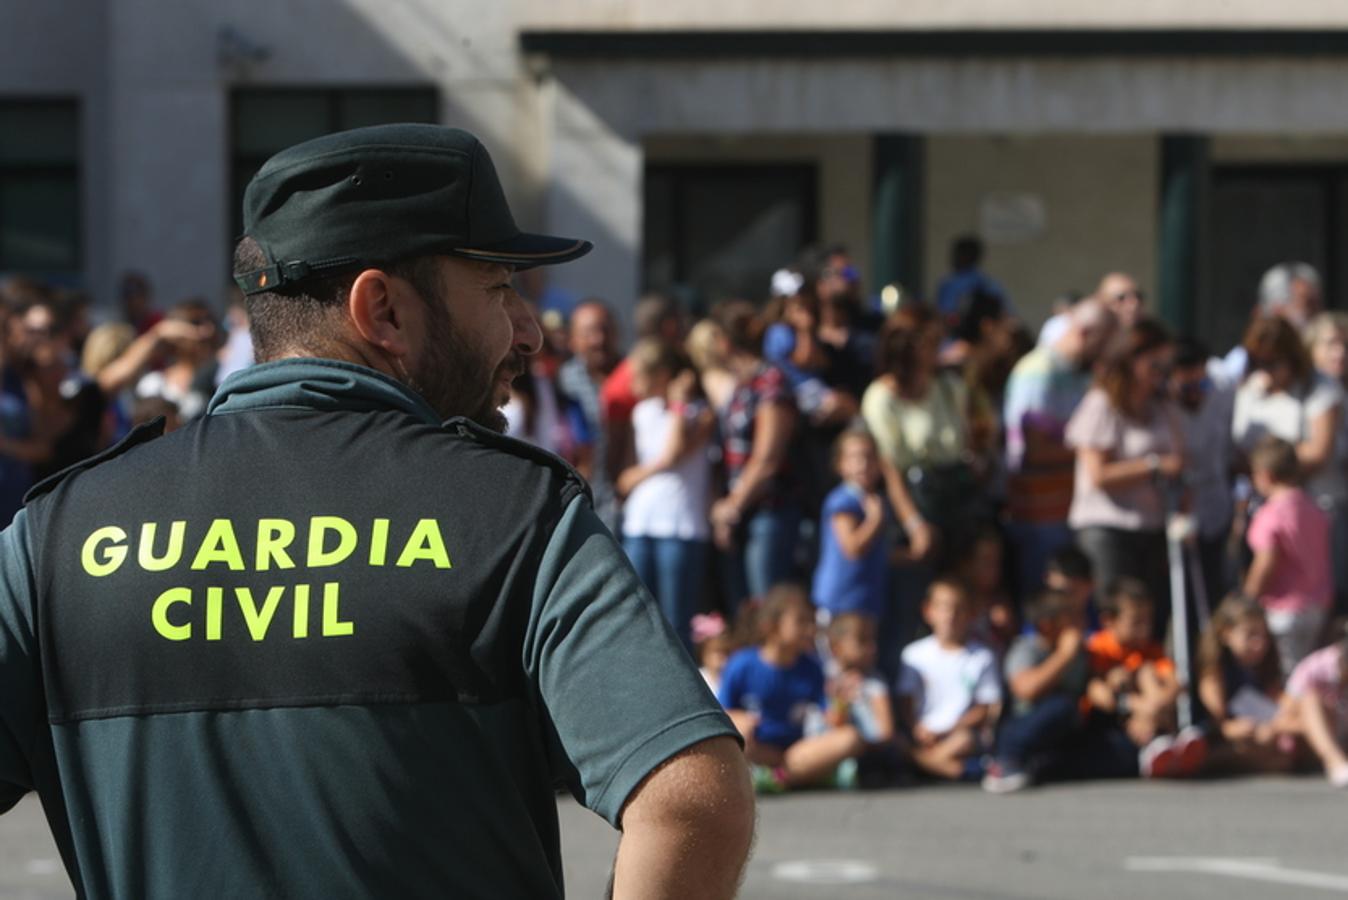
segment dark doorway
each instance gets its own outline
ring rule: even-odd
[[[1326,305],[1343,308],[1342,292],[1348,285],[1348,257],[1342,251],[1348,236],[1348,166],[1251,166],[1215,168],[1213,175],[1207,297],[1198,310],[1198,331],[1217,353],[1238,343],[1256,300],[1259,281],[1265,271],[1277,263],[1293,260],[1311,263],[1324,277]]]
[[[644,186],[643,282],[646,289],[672,291],[694,312],[702,312],[713,303],[732,297],[758,301],[767,297],[772,272],[792,262],[801,248],[816,239],[817,167],[812,164],[784,165],[655,165],[647,166]]]

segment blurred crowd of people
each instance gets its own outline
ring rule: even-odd
[[[211,304],[202,298],[188,298],[159,311],[148,278],[134,271],[121,278],[119,315],[97,322],[87,296],[19,275],[0,279],[0,523],[9,524],[28,490],[39,481],[111,446],[138,424],[163,416],[169,430],[202,414],[222,377],[253,362],[242,302],[232,302],[226,322],[218,322]]]
[[[1026,328],[1005,290],[981,268],[981,243],[966,237],[952,246],[951,268],[929,303],[891,288],[887,305],[867,299],[845,247],[815,247],[773,275],[763,297],[721,303],[693,322],[670,296],[648,295],[634,309],[635,342],[622,354],[614,311],[598,298],[543,313],[545,347],[517,382],[507,414],[511,433],[562,455],[588,479],[598,508],[741,730],[761,790],[809,784],[886,783],[913,776],[980,781],[995,793],[1049,778],[1159,776],[1322,766],[1335,785],[1348,785],[1348,668],[1337,619],[1348,607],[1348,419],[1344,412],[1348,315],[1324,311],[1321,277],[1303,262],[1275,266],[1257,286],[1245,338],[1236,348],[1210,348],[1192,335],[1173,335],[1152,316],[1136,278],[1112,271],[1088,295],[1066,294],[1037,335]],[[1176,637],[1195,650],[1184,672],[1171,659]],[[1183,599],[1187,626],[1175,635],[1173,602]]]
[[[968,237],[952,246],[951,269],[928,303],[891,287],[884,303],[867,298],[845,247],[811,247],[764,286],[766,297],[722,302],[694,321],[672,297],[647,295],[633,307],[634,342],[622,352],[616,311],[597,298],[570,304],[521,272],[519,288],[540,303],[545,345],[514,384],[506,415],[510,433],[562,456],[589,481],[596,506],[743,734],[760,790],[825,784],[887,784],[913,777],[979,781],[990,791],[1011,791],[1046,778],[1166,776],[1322,767],[1333,784],[1348,786],[1348,649],[1339,617],[1348,612],[1348,313],[1325,312],[1320,275],[1303,262],[1277,265],[1260,282],[1242,343],[1214,349],[1192,336],[1172,335],[1152,316],[1135,278],[1108,272],[1090,294],[1065,294],[1037,335],[1028,329],[1003,288],[981,268],[981,244]],[[146,277],[125,275],[116,318],[98,322],[85,297],[19,276],[0,280],[0,516],[7,523],[34,483],[111,445],[137,424],[163,415],[171,428],[202,414],[223,377],[252,363],[246,312],[236,296],[222,322],[203,298],[184,299],[159,312]]]

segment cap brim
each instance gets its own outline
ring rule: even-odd
[[[453,254],[468,258],[511,265],[517,268],[525,268],[569,262],[587,254],[594,246],[588,241],[545,235],[522,233],[511,240],[481,247],[454,248]]]

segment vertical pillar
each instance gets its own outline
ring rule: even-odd
[[[1158,284],[1158,314],[1177,333],[1192,333],[1197,323],[1200,298],[1203,237],[1203,213],[1207,203],[1209,172],[1208,138],[1189,135],[1166,135],[1161,138],[1161,166],[1159,212]]]
[[[901,284],[911,295],[922,291],[922,202],[924,186],[923,140],[920,136],[899,134],[877,134],[873,139],[872,243],[872,286],[878,292],[891,283]]]

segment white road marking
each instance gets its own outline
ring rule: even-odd
[[[26,867],[28,874],[37,875],[53,875],[58,874],[61,870],[61,866],[58,860],[43,858],[29,860]]]
[[[801,860],[778,864],[773,867],[772,875],[776,880],[819,885],[835,885],[858,884],[875,881],[878,877],[878,870],[874,865],[862,860]]]
[[[1348,876],[1297,869],[1285,868],[1274,858],[1169,857],[1130,857],[1125,860],[1125,869],[1140,872],[1192,872],[1224,876],[1280,884],[1301,886],[1348,894]]]

